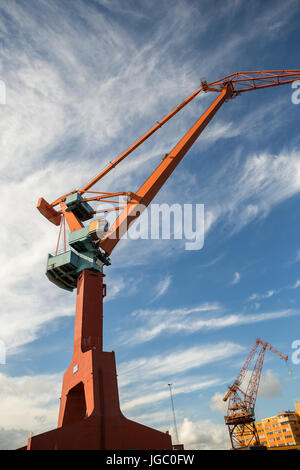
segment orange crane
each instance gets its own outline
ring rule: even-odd
[[[300,70],[246,72],[239,72],[228,76],[209,84],[203,80],[200,88],[194,92],[123,153],[111,163],[93,179],[82,188],[63,195],[50,204],[42,198],[39,199],[37,208],[48,220],[56,225],[60,225],[65,217],[71,233],[84,228],[83,221],[90,219],[95,213],[88,203],[92,201],[99,201],[115,204],[114,210],[121,211],[112,227],[104,234],[100,231],[102,237],[95,242],[96,234],[94,234],[94,244],[99,249],[95,253],[102,263],[110,264],[109,257],[121,237],[125,234],[129,227],[140,215],[140,208],[148,206],[171,174],[217,112],[225,102],[245,92],[267,88],[292,83],[300,78]],[[135,193],[131,191],[111,192],[98,192],[89,190],[159,129],[197,96],[201,92],[214,92],[218,95],[215,100],[185,135],[165,157],[149,177]],[[118,201],[111,199],[120,196],[124,196],[128,199],[120,206]],[[76,243],[73,236],[71,242]],[[60,205],[59,211],[55,208]]]
[[[38,200],[37,208],[50,222],[60,227],[56,253],[48,255],[46,275],[56,285],[67,290],[77,289],[75,321],[74,346],[72,361],[64,376],[57,429],[30,438],[26,449],[171,449],[172,445],[170,436],[126,419],[120,411],[114,352],[104,352],[102,337],[103,298],[106,294],[106,287],[103,283],[103,266],[110,264],[110,255],[122,236],[150,203],[210,121],[225,102],[245,92],[288,84],[300,79],[300,69],[250,72],[238,72],[211,83],[201,81],[201,86],[129,148],[82,188],[64,194],[51,203],[42,198]],[[125,190],[114,192],[92,191],[91,188],[196,97],[201,92],[213,92],[218,96],[191,128],[165,157],[149,177],[136,192]],[[104,217],[86,223],[97,213],[90,204],[93,200],[111,204],[119,214],[110,228]],[[59,241],[63,231],[64,247],[63,253],[58,253]],[[66,241],[66,221],[69,228],[68,248]],[[125,198],[124,202],[115,199],[121,196]]]
[[[288,356],[279,352],[267,342],[257,339],[237,378],[223,399],[224,402],[228,401],[228,410],[225,418],[225,422],[228,427],[232,449],[237,450],[253,446],[258,446],[260,443],[255,424],[255,407],[261,376],[264,358],[266,350],[273,352],[287,362]],[[247,379],[248,374],[248,384],[245,388],[244,383]],[[252,364],[255,364],[251,373],[250,369]]]

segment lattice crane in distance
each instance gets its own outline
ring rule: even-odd
[[[103,301],[106,291],[103,281],[103,266],[110,264],[110,256],[114,248],[133,222],[140,216],[143,208],[147,207],[194,143],[223,104],[233,98],[246,92],[288,84],[300,79],[300,69],[247,72],[238,72],[211,83],[201,81],[201,86],[102,171],[82,188],[68,192],[49,204],[43,197],[39,199],[37,207],[41,214],[54,224],[60,227],[59,236],[64,233],[64,253],[58,253],[59,242],[55,253],[48,255],[46,274],[50,281],[62,288],[71,291],[77,288],[73,358],[64,376],[60,404],[58,427],[51,431],[30,437],[26,449],[172,449],[171,436],[124,418],[120,410],[114,352],[103,352],[102,330]],[[158,130],[193,100],[201,92],[211,92],[217,95],[214,101],[196,122],[163,159],[146,181],[134,192],[123,187],[119,192],[92,191],[91,188]],[[104,217],[91,221],[97,213],[91,205],[95,201],[110,204],[117,214],[115,222],[109,227]],[[66,222],[69,229],[68,247],[66,241]],[[123,203],[115,199],[120,196],[124,197]]]
[[[259,438],[255,424],[255,405],[257,397],[261,376],[265,353],[268,350],[274,353],[284,360],[288,361],[288,356],[279,352],[271,345],[267,342],[257,339],[237,378],[224,397],[223,401],[228,401],[227,415],[225,417],[225,422],[228,428],[232,449],[238,450],[252,446],[260,446]],[[249,384],[245,386],[245,381],[247,384],[247,379]],[[253,366],[252,373],[250,367]]]

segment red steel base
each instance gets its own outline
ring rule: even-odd
[[[104,286],[102,273],[84,269],[78,280],[77,290],[74,343],[74,348],[72,362],[64,374],[58,424],[57,429],[30,437],[28,441],[27,450],[172,450],[172,444],[170,435],[132,421],[123,416],[120,408],[114,352],[103,352],[102,347],[103,306]]]

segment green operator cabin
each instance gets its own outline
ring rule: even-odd
[[[102,218],[93,221],[87,226],[69,233],[69,244],[71,249],[63,253],[55,255],[48,254],[46,274],[49,280],[61,288],[71,291],[77,286],[77,280],[80,273],[85,269],[91,269],[102,272],[104,263],[99,259],[99,251],[95,244],[100,238],[99,234],[104,234],[108,229],[108,224],[106,220]],[[77,192],[66,197],[66,203],[67,211],[72,211],[80,221],[87,221],[93,217],[94,211],[90,205],[82,200],[82,198]]]

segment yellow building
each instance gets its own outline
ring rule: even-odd
[[[300,402],[294,404],[296,409],[295,411],[285,411],[281,412],[276,415],[266,418],[256,423],[256,427],[259,437],[261,445],[264,445],[271,449],[285,448],[286,449],[291,446],[300,446]],[[247,438],[243,438],[244,442],[247,442]]]

